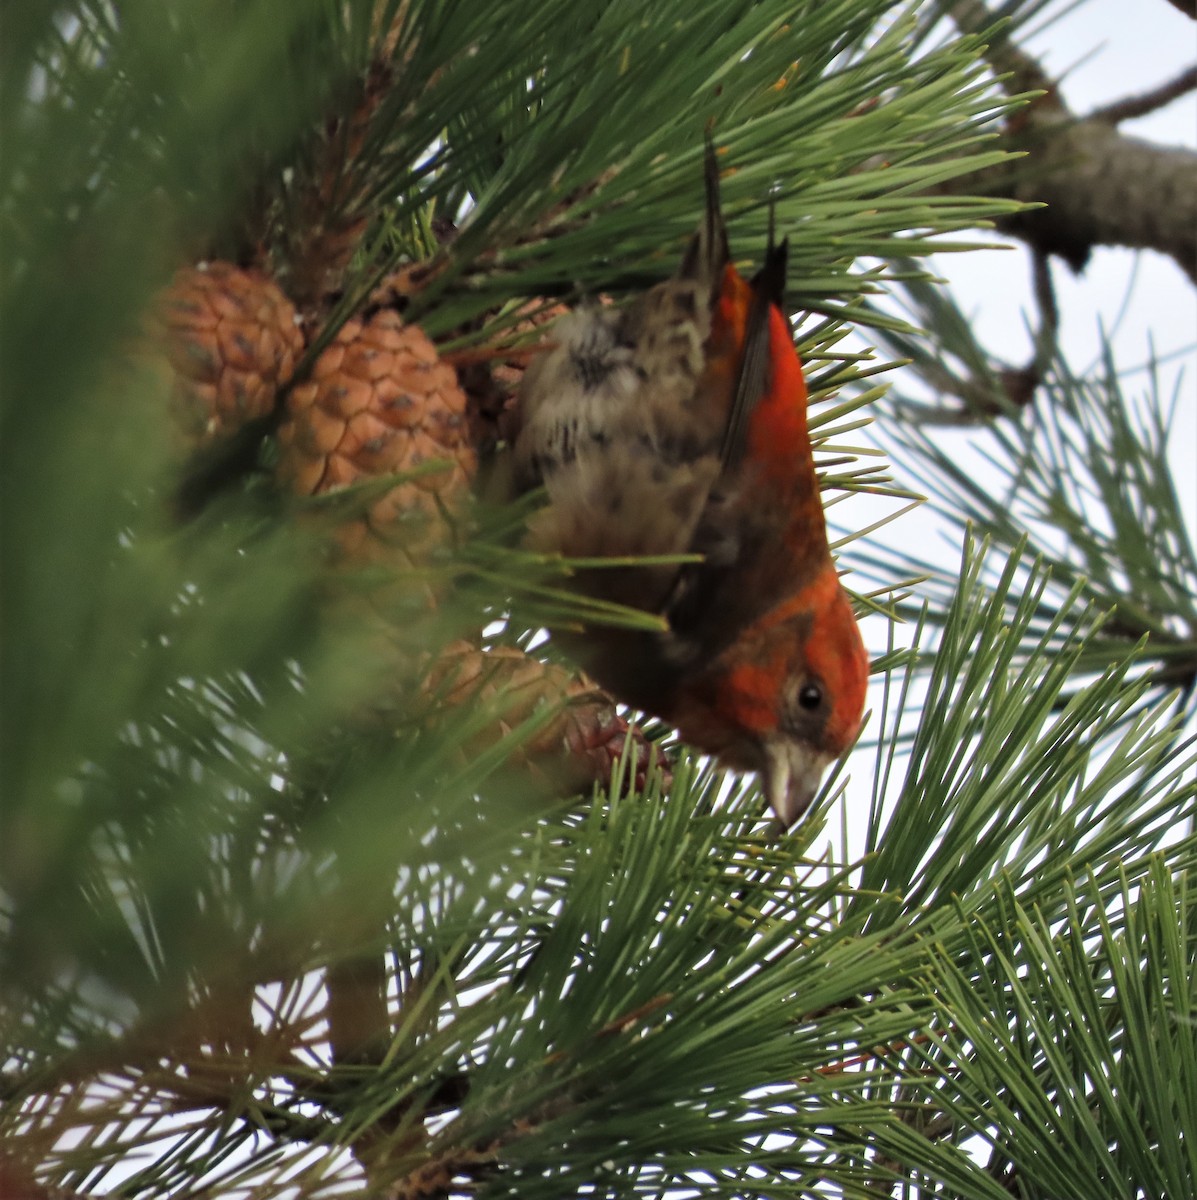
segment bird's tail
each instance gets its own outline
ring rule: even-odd
[[[679,277],[692,279],[707,287],[713,297],[719,288],[724,268],[730,258],[727,234],[721,211],[719,169],[714,143],[708,129],[705,141],[704,175],[706,196],[705,210],[697,231],[691,241],[679,270]]]

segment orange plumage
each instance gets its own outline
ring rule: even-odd
[[[580,573],[576,584],[590,594],[662,614],[670,626],[665,634],[592,627],[571,642],[586,667],[618,698],[672,722],[687,741],[733,767],[759,771],[770,803],[784,824],[792,824],[810,804],[825,766],[852,744],[860,725],[869,661],[830,553],[807,427],[805,382],[783,307],[787,245],[770,246],[763,268],[749,281],[732,266],[719,205],[717,164],[708,143],[706,212],[676,275],[622,310],[598,307],[578,309],[559,322],[552,347],[530,367],[521,390],[515,460],[521,486],[545,485],[549,504],[532,520],[530,543],[572,557],[699,553],[703,561],[682,566],[596,569]]]

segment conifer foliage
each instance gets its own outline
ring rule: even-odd
[[[1194,558],[1167,468],[1163,406],[1124,397],[1112,364],[1094,380],[1045,367],[1050,412],[993,435],[1007,493],[985,492],[877,382],[893,366],[853,349],[852,330],[927,369],[928,346],[960,329],[918,275],[920,257],[1019,207],[967,184],[1010,160],[993,135],[1016,104],[993,80],[982,37],[937,20],[947,6],[879,0],[293,0],[67,0],[6,10],[0,46],[0,515],[3,521],[0,806],[0,1195],[171,1197],[730,1196],[1181,1197],[1197,1190],[1197,905],[1188,890],[1197,803],[1189,734],[1197,659]],[[826,503],[879,493],[897,510],[910,479],[963,525],[957,571],[930,570],[894,530],[856,529],[840,548],[861,612],[891,635],[863,742],[798,831],[778,839],[753,780],[726,778],[639,714],[622,712],[554,649],[552,629],[654,619],[570,593],[570,566],[520,547],[529,505],[499,502],[512,391],[561,307],[588,297],[615,305],[670,274],[702,208],[703,137],[710,129],[720,154],[725,212],[737,247],[758,260],[772,224],[791,243],[787,302],[806,369]],[[869,300],[902,286],[922,332]],[[901,472],[856,436],[872,415]]]

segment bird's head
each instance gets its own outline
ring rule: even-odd
[[[816,579],[763,616],[705,671],[702,686],[694,689],[673,716],[683,737],[732,767],[759,771],[768,802],[784,827],[792,826],[811,804],[827,766],[847,750],[858,733],[864,707],[869,663],[849,600],[829,560]]]

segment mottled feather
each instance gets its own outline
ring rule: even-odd
[[[699,554],[702,561],[678,566],[626,566],[581,570],[574,579],[580,591],[664,616],[668,631],[655,633],[595,625],[569,641],[582,663],[618,698],[673,722],[687,740],[733,766],[760,771],[772,805],[787,825],[809,805],[822,769],[856,737],[869,669],[856,623],[830,554],[807,427],[805,383],[783,308],[787,246],[770,244],[762,270],[749,282],[731,264],[719,200],[717,159],[707,142],[705,213],[674,277],[652,288],[623,310],[589,303],[559,321],[550,346],[527,371],[518,400],[521,425],[513,450],[520,489],[544,485],[548,504],[529,522],[529,545],[575,558]]]

